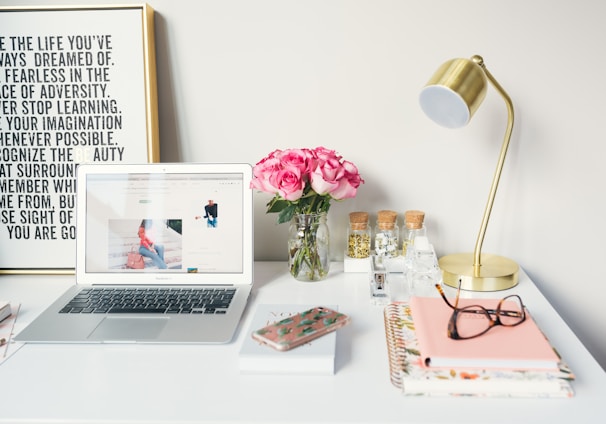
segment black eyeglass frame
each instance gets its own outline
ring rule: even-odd
[[[480,305],[469,305],[462,308],[458,308],[461,286],[460,280],[454,305],[448,300],[440,284],[435,284],[436,288],[445,302],[453,311],[449,320],[447,332],[449,338],[456,340],[465,340],[474,338],[483,335],[491,329],[497,326],[513,327],[518,325],[526,320],[526,308],[520,296],[515,294],[506,296],[499,301],[496,309],[488,309]],[[487,319],[488,325],[485,330],[477,334],[470,336],[461,336],[458,331],[456,325],[457,319],[460,313],[480,314],[484,314]],[[521,306],[521,311],[516,311],[502,309],[503,303],[515,297]],[[511,324],[502,322],[500,316],[519,318],[519,321]]]

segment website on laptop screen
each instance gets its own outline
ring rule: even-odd
[[[86,183],[86,247],[85,264],[87,273],[138,272],[195,273],[241,273],[243,268],[243,195],[247,187],[243,187],[243,176],[239,174],[142,174],[120,174],[88,175]]]

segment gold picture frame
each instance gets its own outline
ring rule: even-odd
[[[147,4],[132,5],[0,7],[0,274],[74,274],[76,260],[75,225],[75,174],[78,164],[86,162],[114,162],[146,163],[159,161],[159,142],[154,31],[154,10]]]

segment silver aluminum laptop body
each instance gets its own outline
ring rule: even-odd
[[[71,288],[14,338],[18,341],[46,343],[227,343],[233,338],[247,303],[253,285],[253,220],[252,191],[249,187],[252,170],[249,164],[208,164],[181,163],[173,164],[82,164],[77,169],[77,238],[76,285]],[[229,308],[216,313],[211,309],[200,308],[189,313],[103,313],[88,311],[81,313],[60,312],[77,293],[88,287],[102,288],[145,287],[153,291],[168,289],[185,291],[197,287],[238,288]],[[161,258],[144,256],[144,268],[129,268],[128,259],[130,252],[137,253],[144,240],[156,239],[151,246],[158,257],[163,249]],[[140,227],[145,230],[141,238]]]

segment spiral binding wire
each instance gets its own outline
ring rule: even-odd
[[[390,379],[393,385],[398,388],[404,390],[402,375],[406,372],[407,366],[405,343],[402,330],[402,315],[405,304],[401,302],[393,302],[384,308],[384,320],[390,375]]]

